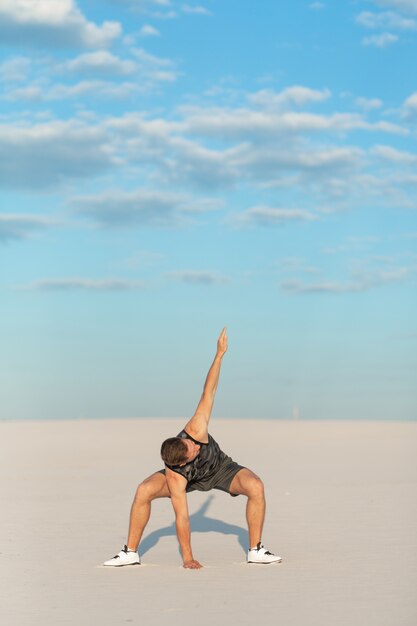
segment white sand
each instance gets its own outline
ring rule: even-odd
[[[173,513],[169,499],[156,501],[142,541],[142,567],[106,568],[98,565],[118,552],[125,541],[131,500],[138,482],[161,466],[158,449],[163,438],[176,434],[184,424],[177,420],[131,420],[0,423],[1,495],[1,553],[0,586],[2,623],[12,626],[86,625],[115,626],[130,623],[148,626],[167,624],[174,626],[191,622],[201,626],[217,624],[305,626],[416,626],[417,622],[417,550],[416,459],[417,423],[236,421],[213,418],[210,432],[234,459],[256,471],[266,482],[267,515],[263,538],[266,547],[284,557],[281,565],[247,565],[241,544],[246,545],[245,497],[232,498],[223,492],[193,493],[188,496],[193,528],[192,543],[195,557],[206,566],[200,572],[182,569],[173,524]]]

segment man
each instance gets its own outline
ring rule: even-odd
[[[191,547],[191,538],[187,499],[187,493],[194,490],[207,491],[214,488],[227,492],[232,496],[244,495],[248,498],[246,512],[249,535],[248,563],[272,563],[282,561],[281,557],[272,554],[261,545],[261,536],[265,513],[265,501],[263,484],[260,478],[250,470],[238,464],[223,452],[208,432],[208,427],[218,383],[222,360],[228,346],[225,327],[218,338],[216,355],[208,373],[201,398],[194,415],[177,436],[164,441],[161,448],[161,456],[165,464],[165,469],[154,473],[139,485],[131,508],[129,531],[127,543],[117,555],[103,564],[109,566],[140,565],[140,559],[137,551],[145,527],[149,519],[152,499],[170,496],[176,519],[176,531],[182,554],[184,568],[198,569],[203,566],[194,558]]]

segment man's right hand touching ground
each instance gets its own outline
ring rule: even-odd
[[[183,566],[184,568],[189,569],[199,569],[203,567],[198,561],[193,559],[194,560],[184,561]]]

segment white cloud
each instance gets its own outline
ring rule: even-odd
[[[177,11],[173,10],[173,3],[169,0],[110,0],[116,4],[122,1],[128,4],[133,9],[149,15],[154,18],[163,20],[166,19],[173,19],[179,16],[178,15]]]
[[[378,157],[391,162],[396,163],[400,165],[417,165],[417,155],[406,151],[401,151],[390,146],[381,145],[377,145],[372,148],[372,153]]]
[[[293,105],[302,106],[313,103],[321,102],[330,98],[331,93],[328,89],[318,90],[311,89],[303,86],[299,86],[295,85],[287,88],[277,93],[269,89],[265,89],[248,95],[248,101],[252,104],[266,108],[283,107],[288,107]]]
[[[308,264],[305,259],[298,257],[286,257],[279,260],[278,264],[283,271],[292,273],[293,272],[303,273],[310,274],[315,274],[319,272],[319,269],[316,267]]]
[[[174,63],[171,59],[159,57],[151,54],[141,48],[133,48],[132,52],[137,58],[140,62],[149,66],[160,67],[172,67]]]
[[[403,112],[405,117],[411,119],[415,117],[417,118],[417,92],[415,92],[409,96],[405,101],[403,107]]]
[[[138,159],[155,162],[161,169],[160,178],[166,182],[181,182],[208,189],[238,185],[243,182],[254,181],[260,183],[295,187],[303,183],[290,175],[311,177],[311,183],[316,184],[321,177],[325,182],[331,172],[337,172],[343,176],[361,163],[362,151],[354,147],[332,147],[320,149],[295,144],[287,140],[285,146],[277,146],[273,141],[266,144],[260,142],[252,143],[248,141],[223,150],[208,149],[199,143],[174,135],[178,127],[172,128],[142,123],[142,127],[137,132],[137,139],[130,139],[129,146],[132,160]],[[132,127],[131,132],[132,138],[136,134]]]
[[[171,59],[159,57],[151,54],[140,48],[133,48],[132,53],[137,59],[139,63],[139,71],[151,79],[155,82],[160,81],[165,81],[172,82],[176,80],[177,76],[174,63]]]
[[[138,64],[131,60],[122,59],[105,50],[100,50],[94,52],[82,54],[75,58],[70,60],[55,69],[56,71],[71,72],[83,74],[123,76],[135,73],[138,69]]]
[[[47,279],[38,280],[26,285],[16,287],[16,289],[23,290],[46,291],[50,292],[59,291],[75,291],[80,290],[94,292],[117,291],[129,291],[143,288],[144,284],[142,281],[113,278],[105,279],[88,279],[76,277],[69,278]]]
[[[175,271],[167,273],[167,277],[189,284],[212,285],[217,284],[221,284],[229,282],[229,279],[226,277],[210,271],[188,270],[182,270],[180,271]]]
[[[242,175],[236,167],[235,153],[239,152],[239,148],[233,148],[229,150],[214,150],[206,148],[203,144],[191,141],[183,136],[181,123],[161,119],[147,120],[140,116],[130,115],[120,119],[113,119],[106,122],[113,135],[118,134],[130,163],[141,163],[148,167],[152,164],[157,168],[157,182],[174,183],[183,182],[202,188],[211,188],[230,185]]]
[[[145,11],[155,6],[163,8],[167,8],[171,6],[171,0],[106,0],[116,5],[124,4],[129,6],[130,8],[139,10],[140,11]]]
[[[315,10],[320,10],[324,8],[325,6],[325,4],[321,2],[316,1],[316,2],[311,3],[309,6],[310,9]]]
[[[359,274],[348,282],[332,281],[309,282],[301,280],[285,280],[280,283],[281,289],[293,294],[329,294],[360,293],[389,284],[402,282],[409,277],[411,272],[409,268],[402,267],[393,269],[386,271],[379,271]]]
[[[39,188],[60,184],[69,178],[88,178],[103,172],[115,162],[106,142],[105,133],[98,127],[92,127],[74,120],[64,121],[55,121],[31,125],[23,124],[0,124],[0,187]]]
[[[319,217],[308,211],[297,209],[276,208],[265,206],[256,206],[246,210],[236,218],[236,223],[244,225],[258,225],[265,226],[282,225],[296,221],[302,221],[307,222],[319,220]]]
[[[373,0],[376,5],[385,7],[389,7],[404,13],[408,14],[417,15],[417,4],[416,0]]]
[[[166,12],[160,11],[155,11],[151,13],[151,17],[158,19],[165,19],[169,20],[170,19],[174,19],[178,17],[178,13],[174,11],[170,10],[171,11],[164,11]]]
[[[21,82],[27,79],[29,73],[31,68],[31,59],[27,57],[12,57],[0,63],[0,79],[5,82]]]
[[[91,96],[95,98],[103,96],[122,99],[128,97],[133,93],[143,90],[143,85],[139,86],[132,82],[114,83],[96,80],[92,81],[83,81],[70,85],[57,83],[50,86],[32,85],[7,91],[2,99],[17,101],[44,102]]]
[[[285,192],[285,206],[303,207],[303,194],[307,192],[317,213],[345,210],[357,203],[369,202],[373,205],[394,206],[395,195],[400,185],[405,188],[408,183],[381,172],[383,153],[348,144],[346,137],[351,131],[409,133],[408,129],[378,119],[371,124],[361,113],[343,113],[316,115],[303,112],[260,110],[230,106],[225,108],[189,107],[176,110],[168,117],[153,117],[135,113],[105,118],[99,121],[95,118],[64,122],[50,121],[33,125],[4,122],[0,132],[0,184],[17,187],[46,187],[76,178],[91,178],[119,166],[131,177],[136,176],[147,189],[166,189],[170,184],[211,191],[257,186],[257,190],[268,190],[268,200],[261,199],[257,204],[281,206],[283,196],[272,196],[279,188]],[[32,86],[26,97],[49,99],[61,97],[68,99],[79,92],[92,97],[106,92],[114,98],[121,88],[127,95],[134,87],[134,81],[120,85],[101,81],[83,81],[74,85],[53,85],[49,87],[41,83]],[[138,197],[120,197],[120,206],[128,212],[121,219],[128,223],[129,216],[137,224],[146,223],[145,214],[132,206],[142,207]],[[180,218],[185,219],[185,204],[179,206],[176,197],[174,211],[159,215],[169,223],[176,224]],[[170,60],[156,58],[140,50],[139,56],[161,70],[170,68]],[[102,224],[116,218],[103,213],[95,220]],[[408,206],[412,198],[398,195],[396,201]]]
[[[4,100],[18,101],[41,102],[90,96],[94,98],[107,97],[122,99],[132,95],[152,92],[160,83],[176,81],[177,75],[174,65],[171,60],[151,55],[140,49],[134,50],[137,60],[121,58],[107,51],[97,51],[83,54],[62,63],[54,63],[48,58],[33,64],[35,78],[28,82],[22,87],[5,82],[0,98]],[[8,75],[15,74],[28,64],[21,64],[0,66],[0,76],[2,70]],[[55,74],[61,74],[70,80],[80,76],[86,78],[76,83],[66,82],[52,82],[49,78]],[[131,79],[129,81],[119,82],[110,82],[108,78],[118,79],[127,76]]]
[[[183,223],[186,215],[197,214],[204,211],[204,202],[193,201],[187,196],[177,193],[139,189],[135,191],[109,190],[95,195],[76,197],[70,203],[75,213],[81,216],[93,219],[99,226],[111,228],[115,227],[124,228],[135,226],[149,226],[156,227],[177,226]],[[205,209],[209,211],[214,208],[209,202]]]
[[[121,34],[122,30],[120,24],[116,22],[105,22],[100,26],[86,19],[77,6],[74,0],[2,0],[0,4],[0,34],[4,43],[10,43],[14,45],[17,39],[27,45],[43,47],[47,46],[60,47],[99,47],[108,45]]]
[[[77,13],[77,9],[72,0],[2,0],[0,7],[0,15],[6,15],[20,23],[37,23],[60,24],[66,21],[70,17]]]
[[[366,111],[368,111],[380,108],[383,104],[382,100],[375,98],[371,98],[359,97],[355,99],[355,104],[361,108]]]
[[[234,184],[242,175],[242,170],[237,166],[236,158],[239,148],[221,151],[211,150],[188,140],[172,138],[169,143],[169,148],[172,152],[173,158],[163,160],[162,165],[162,178],[166,178],[172,182],[187,182],[192,185],[210,190],[217,187],[226,187]]]
[[[236,167],[244,170],[248,176],[251,172],[255,177],[262,177],[262,171],[265,178],[275,177],[281,171],[295,170],[305,173],[311,172],[315,176],[319,170],[331,171],[351,169],[359,165],[362,155],[362,151],[354,146],[309,149],[293,146],[285,148],[261,147],[253,148],[243,148],[235,155]]]
[[[261,188],[270,189],[285,188],[292,193],[297,193],[301,188],[321,203],[325,197],[327,203],[333,195],[333,177],[339,176],[343,182],[342,199],[349,193],[353,171],[362,165],[362,152],[355,148],[339,148],[324,150],[304,150],[288,146],[286,150],[282,148],[274,150],[258,146],[247,145],[237,149],[214,155],[208,162],[202,154],[198,160],[192,157],[192,151],[183,156],[179,154],[171,168],[170,174],[172,178],[174,166],[177,179],[193,184],[197,181],[200,186],[209,189],[221,187],[256,184]],[[163,174],[162,179],[166,180],[167,176]]]
[[[366,291],[367,286],[360,282],[355,283],[355,282],[342,283],[333,281],[325,281],[312,283],[299,280],[285,280],[280,283],[281,289],[290,293],[295,294],[331,293],[329,294],[351,293]]]
[[[250,184],[254,182],[264,188],[283,187],[290,189],[308,189],[321,206],[337,203],[333,210],[340,209],[340,201],[356,192],[362,200],[366,187],[364,180],[358,187],[359,172],[369,165],[365,152],[356,146],[334,146],[328,137],[318,142],[307,140],[304,133],[288,132],[286,128],[274,128],[273,122],[281,116],[264,115],[265,134],[255,133],[249,122],[257,118],[249,117],[245,124],[243,120],[231,134],[229,123],[235,127],[237,115],[233,118],[233,109],[198,109],[198,118],[194,108],[190,115],[187,110],[177,122],[160,119],[147,120],[133,115],[109,121],[113,136],[116,132],[123,141],[123,149],[130,163],[141,163],[155,166],[153,182],[180,183],[211,190]],[[346,119],[352,127],[377,128],[385,130],[385,126],[370,125],[360,115]],[[224,143],[226,138],[230,146],[223,149],[206,147],[206,138],[214,136]],[[328,121],[323,115],[323,131],[327,132]],[[212,135],[211,120],[216,124],[216,135]],[[189,140],[190,130],[200,139]],[[210,117],[210,132],[207,132],[206,121]],[[292,198],[292,204],[298,205],[299,200]],[[375,185],[372,191],[374,198],[377,192]],[[204,124],[200,124],[200,115],[204,117]],[[223,119],[224,110],[228,115]],[[379,188],[382,181],[378,180]]]
[[[398,36],[390,33],[383,33],[379,35],[373,35],[363,38],[362,41],[363,45],[370,46],[374,46],[382,48],[392,44],[398,41]]]
[[[263,140],[270,139],[287,134],[298,134],[310,132],[345,132],[356,129],[371,130],[378,130],[389,133],[408,134],[407,130],[398,125],[382,121],[374,123],[367,122],[361,115],[354,113],[335,113],[327,116],[304,112],[287,111],[283,112],[269,111],[257,111],[241,108],[230,109],[224,108],[215,108],[183,107],[182,112],[184,116],[183,129],[188,133],[228,139],[244,138],[245,140],[258,138]]]
[[[396,182],[400,185],[404,185],[407,187],[412,186],[410,187],[415,187],[417,184],[417,174],[409,173],[404,173],[402,172],[397,174],[395,177],[395,182]],[[417,191],[413,190],[414,197],[416,197],[416,192]],[[414,208],[417,208],[417,204],[415,201],[414,204]]]
[[[372,245],[378,243],[380,240],[380,238],[374,235],[353,235],[346,237],[346,241],[349,246],[358,247],[360,248],[364,246],[366,247],[370,244]]]
[[[40,231],[45,230],[56,224],[56,221],[46,217],[20,214],[21,215],[11,214],[0,214],[0,243],[5,243],[10,240],[24,239]]]
[[[45,94],[45,90],[41,86],[37,85],[27,85],[29,86],[10,89],[6,91],[3,96],[2,94],[2,99],[6,100],[10,100],[14,101],[19,100],[34,102],[46,100]]]
[[[192,5],[184,4],[180,7],[184,13],[193,14],[204,15],[209,16],[213,14],[206,8],[202,6],[198,5]]]
[[[139,30],[139,35],[143,37],[156,36],[160,36],[160,32],[154,27],[152,25],[146,24]]]
[[[398,30],[414,30],[417,28],[417,24],[416,20],[404,17],[398,14],[391,12],[374,13],[368,11],[364,11],[357,15],[356,20],[361,26],[372,29],[378,29],[385,30],[389,29]]]

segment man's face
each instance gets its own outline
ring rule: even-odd
[[[184,444],[187,446],[188,451],[187,460],[183,463],[179,465],[182,466],[189,462],[193,461],[198,455],[200,451],[201,446],[189,439],[183,439]]]

